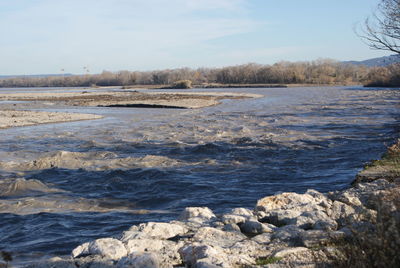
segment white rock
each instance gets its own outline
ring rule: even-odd
[[[72,253],[72,257],[74,258],[78,257],[82,255],[86,255],[89,254],[89,242],[85,243],[81,245],[80,245],[74,249],[73,249]]]
[[[260,234],[253,237],[252,240],[260,244],[267,244],[271,242],[272,234],[270,233],[262,233],[264,234]]]
[[[214,260],[210,258],[205,258],[198,260],[196,263],[196,268],[221,268],[221,266],[213,264]]]
[[[295,218],[290,221],[290,224],[293,224],[299,226],[300,228],[307,229],[319,229],[336,230],[337,228],[337,222],[332,219],[324,212],[319,210],[315,210],[317,211],[309,211],[303,212],[300,216]],[[318,222],[318,225],[315,224]]]
[[[231,210],[229,214],[237,215],[242,216],[247,218],[251,217],[250,218],[255,216],[252,210],[244,208],[235,208]]]
[[[213,246],[196,243],[191,244],[181,248],[179,252],[186,265],[190,267],[197,267],[198,263],[205,267],[212,267],[214,266],[204,266],[206,265],[216,265],[220,267],[231,267],[229,259],[229,256],[227,256],[223,249],[217,246]]]
[[[346,191],[348,192],[344,192],[338,197],[338,201],[340,201],[348,205],[353,206],[362,206],[362,202],[360,200],[355,194],[350,191]]]
[[[327,243],[327,242],[331,240],[331,237],[329,233],[324,231],[318,230],[309,230],[309,231],[302,232],[300,236],[301,244],[306,247],[310,247],[314,246],[323,245]]]
[[[244,223],[246,221],[246,217],[238,215],[230,214],[224,214],[221,219],[224,224],[237,224]]]
[[[375,204],[370,202],[374,200],[370,196],[379,191],[389,189],[396,187],[396,185],[387,181],[383,179],[379,179],[369,183],[357,183],[355,187],[352,187],[346,190],[342,191],[331,192],[329,195],[331,199],[344,203],[351,206],[362,206],[375,209]]]
[[[210,223],[209,222],[209,226],[214,227],[212,228],[222,229],[225,225],[223,222],[219,221],[214,221]]]
[[[349,189],[357,189],[363,192],[372,192],[380,190],[385,190],[389,188],[391,188],[395,186],[393,183],[391,183],[384,179],[379,179],[369,183],[362,183],[355,185],[357,186]]]
[[[166,240],[148,239],[132,239],[125,242],[129,254],[156,253],[160,255],[160,259],[164,264],[175,265],[180,264],[182,261],[178,252],[178,250],[183,244],[183,242],[178,243],[171,241]]]
[[[131,254],[128,256],[123,258],[117,263],[117,267],[120,268],[150,268],[173,267],[172,265],[161,265],[160,262],[160,258],[157,254],[153,253],[139,253],[137,254]]]
[[[298,243],[300,236],[304,231],[297,226],[293,225],[288,225],[283,227],[282,227],[275,230],[275,231],[272,235],[272,240],[276,240],[281,241],[294,243],[294,244]]]
[[[192,244],[182,247],[179,251],[180,254],[184,262],[188,264],[194,265],[197,261],[198,259],[207,258],[207,257],[217,255],[224,251],[221,249],[217,250],[217,249],[211,246],[199,244],[200,243],[192,243]]]
[[[223,231],[232,232],[241,232],[240,227],[236,224],[226,224],[222,229]]]
[[[339,201],[334,201],[332,207],[330,211],[330,217],[336,220],[341,219],[345,219],[355,214],[355,210],[354,208]]]
[[[268,233],[272,232],[275,227],[269,224],[269,225],[261,223],[257,221],[247,221],[240,225],[239,226],[240,228],[243,233],[250,235],[255,235],[263,233]]]
[[[76,267],[80,267],[87,268],[85,267],[102,268],[106,268],[113,267],[115,264],[115,260],[103,257],[104,256],[98,255],[89,255],[91,256],[82,257],[75,259],[74,258],[75,265]],[[57,266],[52,266],[55,267],[59,267]]]
[[[314,198],[314,202],[320,205],[321,206],[328,208],[331,206],[332,202],[326,195],[317,191],[313,189],[308,189],[305,194],[307,194],[313,197]]]
[[[88,247],[89,251],[89,254],[94,255],[99,255],[105,258],[116,260],[118,260],[123,257],[127,256],[127,251],[123,243],[120,241],[116,239],[112,238],[102,238],[89,243]]]
[[[241,241],[247,239],[247,238],[244,234],[237,232],[226,232],[215,228],[209,227],[201,227],[195,234],[192,239],[194,241],[202,243],[202,244],[213,245],[223,248],[230,247],[239,241]]]
[[[176,243],[172,241],[165,240],[149,239],[133,239],[126,241],[126,244],[125,244],[129,254],[131,253],[140,252],[155,252],[160,251],[166,248],[173,248],[173,250],[176,246]]]
[[[187,207],[180,215],[178,219],[182,221],[200,220],[200,221],[204,222],[205,221],[209,221],[216,218],[215,214],[212,211],[212,210],[206,207]]]
[[[128,231],[124,232],[121,240],[126,241],[131,239],[146,238],[151,238],[166,239],[185,234],[188,230],[184,226],[176,224],[169,223],[155,222],[147,222],[149,223],[144,223],[137,226],[132,226]]]
[[[63,259],[59,257],[54,257],[44,261],[40,261],[36,263],[32,263],[26,266],[22,266],[25,268],[55,268],[53,267],[62,268],[76,268],[76,266],[73,260],[69,259]],[[0,260],[0,268],[14,267],[14,266],[3,264]]]
[[[324,221],[331,223],[329,228],[335,225],[332,220],[328,218],[327,211],[332,207],[332,201],[325,196],[325,195],[314,190],[308,190],[305,194],[289,193],[281,193],[273,196],[269,196],[259,200],[255,209],[257,213],[258,219],[262,222],[267,222],[278,226],[295,224],[304,228],[312,228],[317,221]],[[325,225],[320,224],[320,228]]]
[[[277,226],[292,224],[294,220],[295,219],[301,215],[302,211],[298,209],[279,209],[270,211],[263,213],[263,217],[259,220],[262,222],[266,222]]]
[[[256,207],[256,211],[267,211],[281,209],[291,209],[309,205],[315,202],[314,198],[308,194],[300,194],[288,192],[287,193],[283,193],[276,195],[265,197],[259,200],[258,201]]]
[[[295,254],[308,251],[310,249],[308,249],[304,247],[296,247],[292,248],[287,248],[279,250],[273,254],[273,257],[282,258],[288,255]]]
[[[319,220],[314,223],[313,228],[313,229],[317,230],[332,231],[337,230],[338,226],[338,223],[335,221],[331,219],[327,219],[329,220]]]

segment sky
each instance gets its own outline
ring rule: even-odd
[[[140,71],[187,67],[193,68],[204,67],[221,67],[249,63],[272,64],[279,61],[307,61],[322,58],[329,58],[339,60],[361,60],[388,55],[389,52],[372,50],[360,40],[355,33],[354,28],[373,12],[380,0],[122,0],[0,0],[0,75],[11,75],[64,73],[99,73],[103,71],[136,70]]]

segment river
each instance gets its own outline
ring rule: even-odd
[[[44,106],[36,109],[46,111],[68,111],[103,115],[104,119],[5,129],[0,130],[0,249],[10,251],[20,261],[70,253],[75,246],[92,239],[117,235],[134,224],[149,221],[174,220],[183,208],[189,206],[208,206],[218,214],[232,207],[253,207],[257,199],[282,191],[304,192],[310,188],[325,192],[347,188],[357,173],[368,161],[378,158],[399,134],[400,105],[400,90],[353,87],[306,87],[300,88],[238,89],[213,89],[213,91],[262,93],[263,98],[234,100],[225,100],[218,106],[191,110],[163,109]]]

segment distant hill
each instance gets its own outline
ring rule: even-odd
[[[342,63],[349,64],[360,65],[364,65],[369,67],[386,66],[396,63],[400,63],[400,55],[396,54],[397,55],[393,55],[375,58],[370,59],[362,61],[345,61]]]
[[[12,78],[23,77],[33,78],[50,77],[57,77],[68,76],[72,76],[73,74],[68,73],[66,74],[43,74],[25,75],[0,75],[0,79]]]

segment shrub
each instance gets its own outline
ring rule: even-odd
[[[353,228],[351,238],[334,242],[334,246],[338,249],[340,253],[334,261],[334,266],[341,267],[400,267],[400,187],[388,190],[376,197],[375,203],[377,207],[377,215],[376,222],[369,222],[370,226],[361,230]]]
[[[178,89],[188,89],[192,88],[192,81],[190,80],[178,80],[180,81],[175,81],[172,86],[171,88]]]

